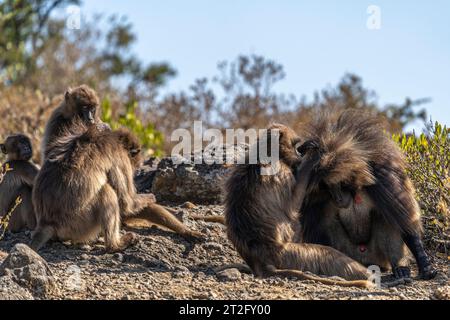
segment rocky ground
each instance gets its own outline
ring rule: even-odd
[[[198,206],[192,209],[173,207],[185,213],[179,216],[191,227],[206,234],[207,241],[199,243],[189,243],[179,236],[155,226],[149,227],[142,222],[135,222],[133,230],[140,235],[140,243],[122,253],[106,254],[101,240],[96,244],[81,246],[73,246],[69,243],[52,243],[39,253],[48,262],[49,270],[36,256],[26,257],[25,263],[32,263],[32,267],[23,267],[23,258],[11,257],[5,258],[17,243],[28,243],[31,234],[25,233],[15,235],[7,234],[5,239],[0,242],[0,261],[4,262],[0,270],[0,299],[14,298],[57,299],[236,299],[387,299],[450,299],[450,273],[448,261],[433,259],[440,272],[439,276],[431,281],[422,281],[416,280],[409,284],[386,289],[374,289],[368,290],[330,286],[309,282],[302,282],[290,279],[272,278],[261,280],[233,269],[216,274],[214,268],[225,264],[242,262],[226,238],[224,227],[218,224],[189,220],[191,214],[222,214],[222,206]]]

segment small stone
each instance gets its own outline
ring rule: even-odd
[[[81,254],[80,257],[80,259],[85,261],[89,260],[89,255],[87,254]]]
[[[241,274],[239,270],[235,268],[230,268],[232,269],[227,269],[216,273],[217,278],[221,281],[226,282],[231,281],[229,282],[241,280]]]
[[[443,287],[436,289],[433,295],[433,298],[439,300],[450,300],[450,286],[447,286]]]
[[[119,253],[115,253],[113,256],[113,258],[117,261],[122,263],[124,261],[124,257],[123,254]]]

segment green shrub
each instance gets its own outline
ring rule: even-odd
[[[126,104],[124,113],[119,115],[116,118],[113,114],[113,109],[110,100],[107,98],[102,101],[102,120],[106,123],[110,125],[113,130],[123,127],[127,128],[139,138],[142,147],[145,151],[145,155],[150,156],[163,156],[163,149],[164,138],[161,132],[156,130],[152,124],[144,124],[137,113],[138,109],[138,103],[134,102]]]
[[[430,123],[427,134],[422,134],[419,136],[394,135],[394,140],[399,143],[407,158],[408,164],[408,172],[417,190],[417,196],[423,212],[423,218],[425,229],[425,239],[428,245],[433,245],[435,248],[449,256],[448,249],[450,249],[450,176],[449,172],[450,156],[450,129],[436,122],[435,124]]]

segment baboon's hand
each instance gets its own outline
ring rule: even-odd
[[[150,193],[149,194],[145,194],[143,195],[148,202],[148,204],[153,204],[157,202],[157,200],[154,194]]]
[[[401,266],[393,268],[393,273],[396,279],[411,279],[411,272],[410,268],[406,267],[402,267]]]
[[[311,151],[313,150],[317,150],[317,152],[320,148],[319,144],[315,141],[311,140],[309,140],[297,147],[297,153],[303,157]]]

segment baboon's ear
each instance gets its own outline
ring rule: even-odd
[[[0,148],[2,153],[5,154],[7,154],[6,146],[4,144],[0,144]]]
[[[72,89],[69,87],[66,91],[64,97],[65,95],[65,99],[67,102],[70,98],[71,92],[72,94]]]

